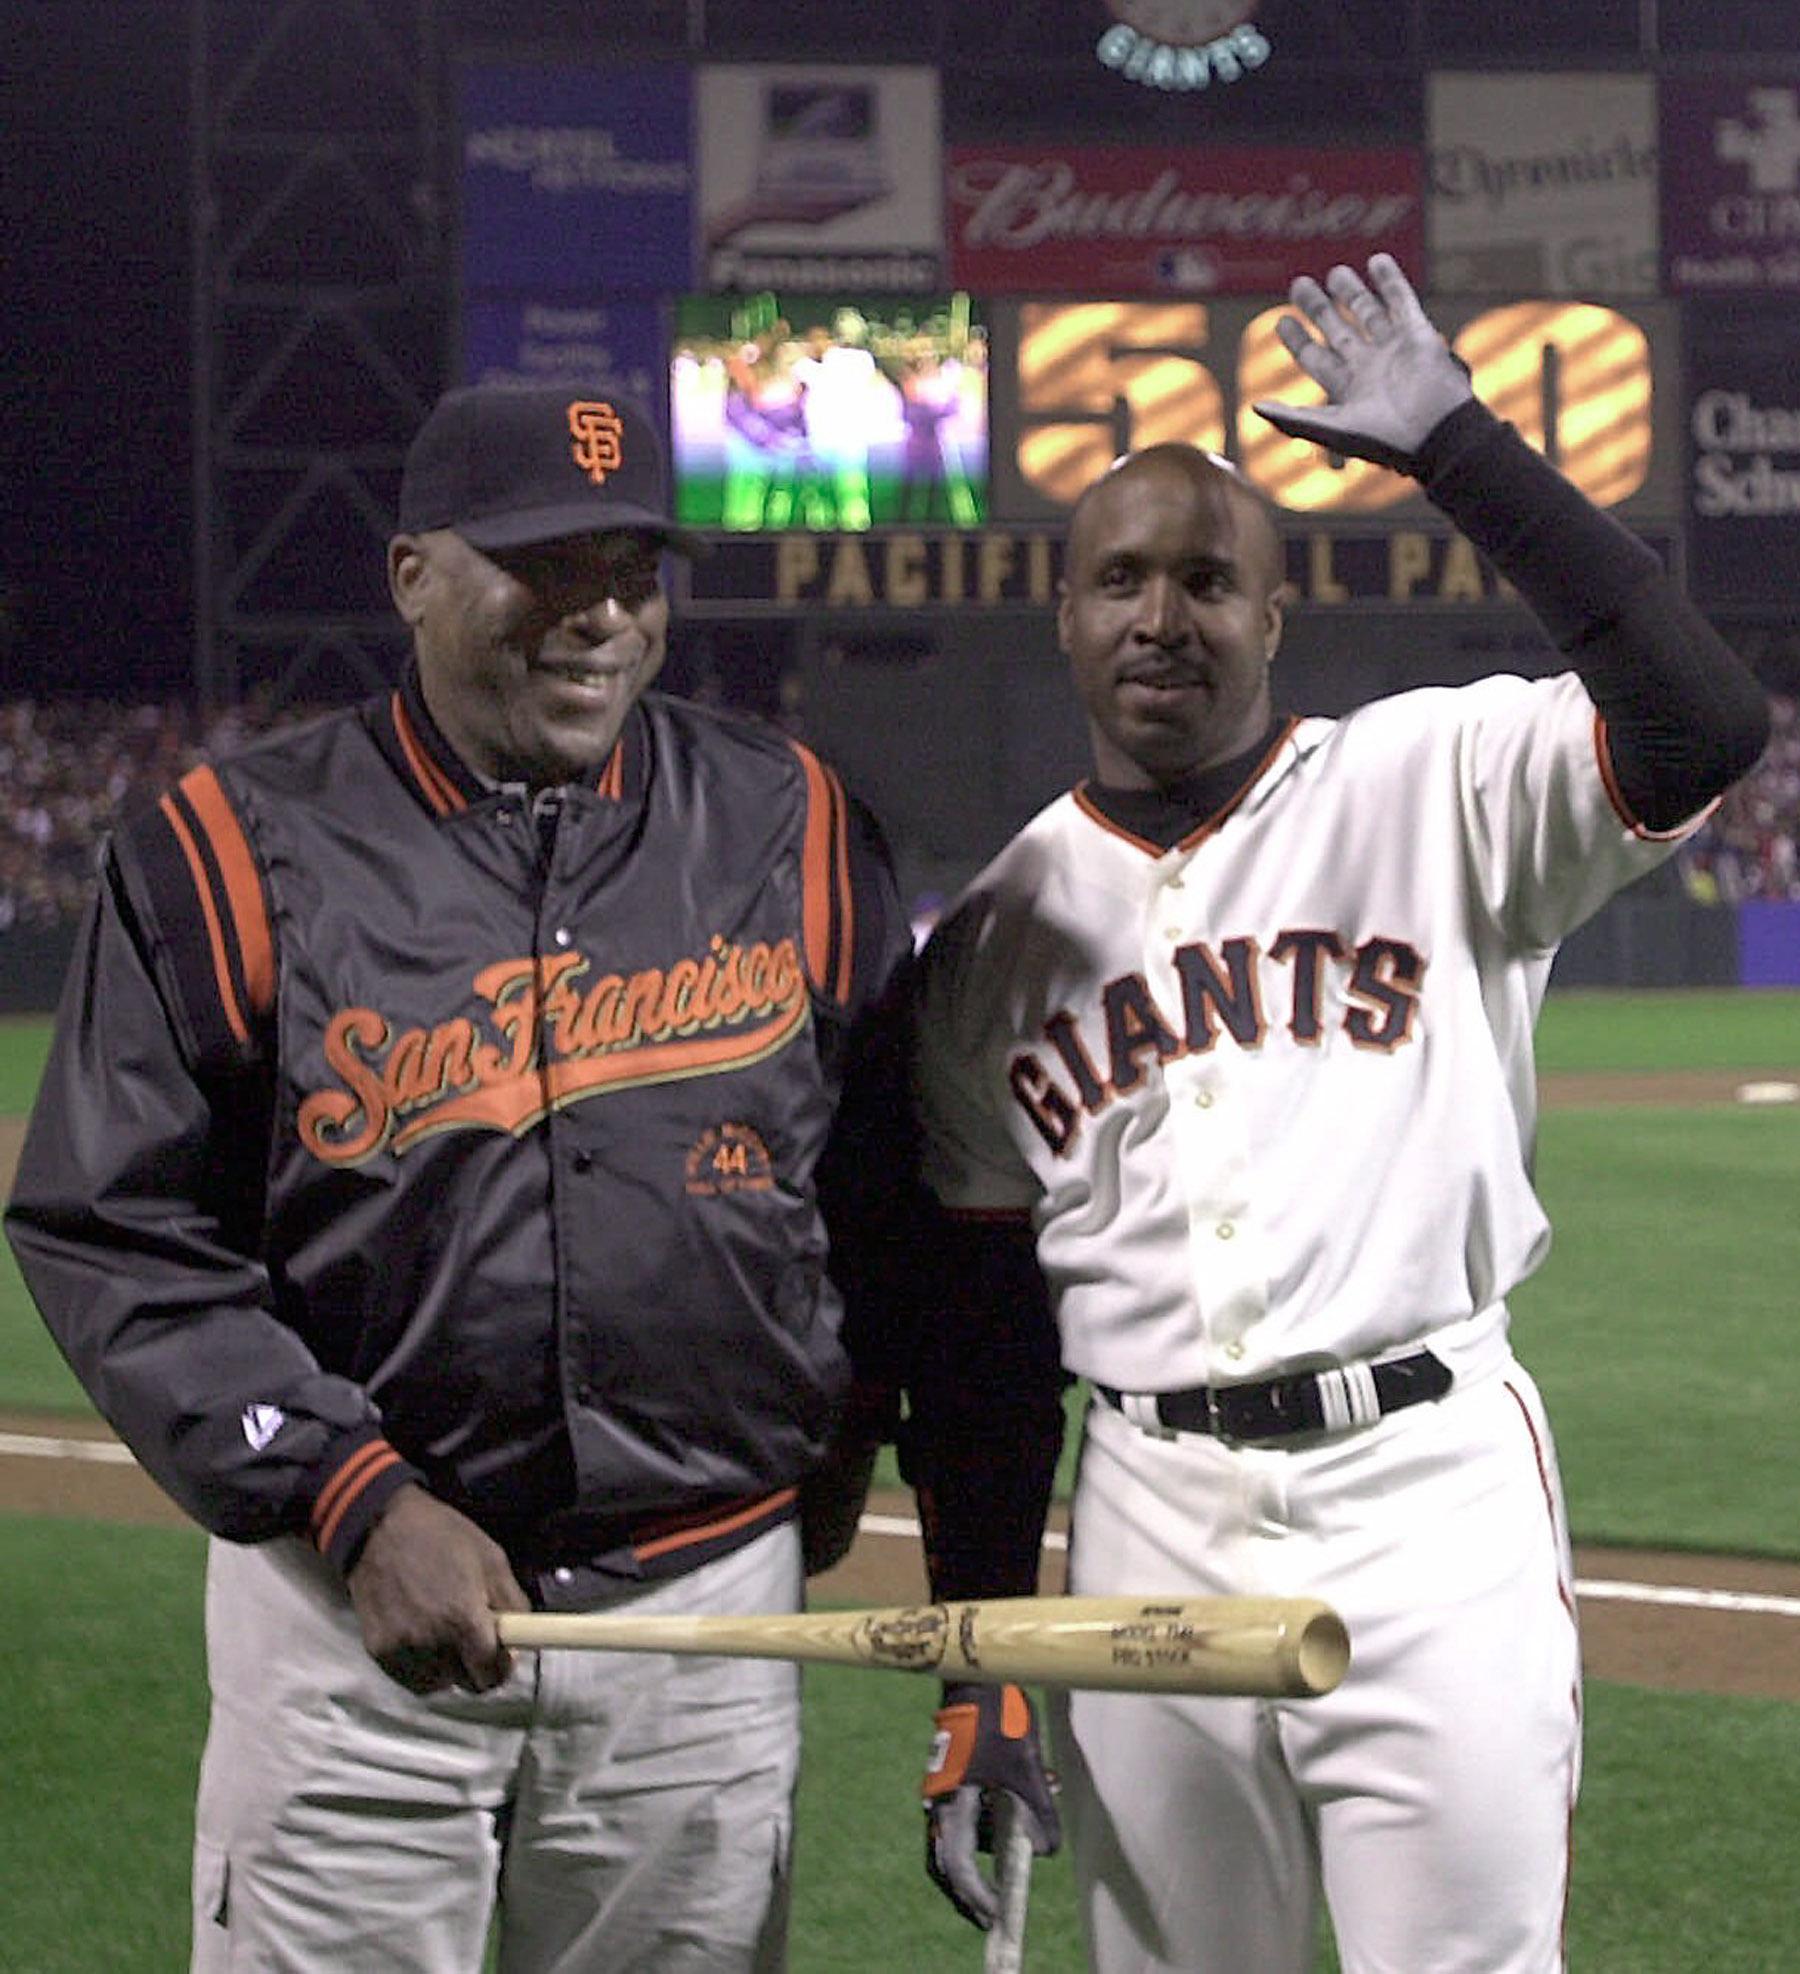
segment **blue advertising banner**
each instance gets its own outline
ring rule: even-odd
[[[507,290],[547,295],[681,292],[692,286],[693,174],[690,157],[691,77],[685,66],[661,64],[604,68],[497,61],[465,69],[460,84],[461,276],[464,295]]]
[[[478,296],[464,304],[460,380],[465,383],[566,380],[631,396],[648,408],[667,437],[668,393],[668,332],[663,303],[646,299],[590,302],[570,297]]]
[[[1800,370],[1794,359],[1795,324],[1792,304],[1737,302],[1731,305],[1689,305],[1685,356],[1689,441],[1689,586],[1697,604],[1721,610],[1791,615],[1800,586]]]

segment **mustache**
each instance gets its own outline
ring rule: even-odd
[[[579,639],[558,634],[545,638],[532,654],[534,663],[555,667],[601,666],[614,668],[635,663],[648,647],[648,641],[634,627],[606,637]]]
[[[1188,646],[1158,647],[1135,654],[1117,666],[1115,676],[1121,683],[1200,684],[1208,682],[1212,676],[1211,667],[1199,652]]]

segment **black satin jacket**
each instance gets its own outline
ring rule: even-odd
[[[412,677],[390,696],[275,735],[186,779],[109,841],[8,1211],[8,1231],[45,1319],[100,1409],[167,1492],[212,1532],[246,1541],[301,1529],[344,1567],[386,1498],[415,1477],[476,1518],[527,1571],[569,1558],[642,1574],[689,1566],[793,1511],[793,1491],[826,1444],[850,1382],[836,1279],[855,1279],[856,1242],[881,1239],[874,1198],[892,1164],[863,1114],[855,1146],[831,1148],[834,1117],[859,1030],[909,943],[879,835],[825,766],[779,733],[654,694],[641,701],[600,777],[538,798],[473,777],[436,732]],[[821,1196],[837,1181],[831,1260]]]

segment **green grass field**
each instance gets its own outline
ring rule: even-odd
[[[1800,1471],[1800,1356],[1790,1345],[1800,1264],[1800,1107],[1548,1111],[1542,1121],[1538,1179],[1557,1232],[1549,1261],[1515,1299],[1518,1349],[1543,1386],[1557,1433],[1577,1538],[1800,1557],[1794,1474]],[[0,1757],[10,1785],[0,1848],[0,1964],[11,1974],[160,1974],[185,1963],[187,1844],[204,1700],[199,1638],[200,1537],[193,1532],[0,1517],[9,1690],[0,1711]],[[1795,1965],[1793,1805],[1800,1793],[1800,1707],[1593,1684],[1570,1922],[1571,1966],[1588,1974],[1772,1974]],[[932,1689],[906,1678],[814,1669],[807,1674],[807,1753],[799,1812],[793,1974],[900,1974],[978,1965],[980,1945],[924,1881],[916,1793],[928,1731]],[[1800,996],[1789,994],[1552,995],[1539,1034],[1545,1068],[1800,1070]],[[0,1405],[86,1409],[4,1255],[0,1260]],[[1038,1867],[1027,1966],[1037,1974],[1073,1974],[1082,1966],[1066,1860]],[[24,1109],[42,1061],[43,1023],[0,1023],[0,1115]]]
[[[1762,1071],[1782,1069],[1800,1074],[1800,993],[1780,990],[1651,990],[1630,992],[1587,990],[1548,995],[1536,1035],[1538,1065],[1545,1071],[1587,1070],[1646,1071],[1673,1069]]]
[[[5,1844],[0,1846],[1,1965],[11,1974],[166,1974],[185,1963],[190,1801],[205,1713],[198,1609],[203,1542],[195,1532],[0,1518],[0,1575],[9,1586],[9,1694],[0,1714],[0,1757],[9,1781]],[[1590,1686],[1587,1774],[1577,1823],[1570,1966],[1587,1974],[1774,1974],[1793,1965],[1792,1800],[1800,1765],[1800,1708],[1773,1702],[1724,1701],[1600,1684]],[[909,1974],[978,1966],[980,1945],[925,1881],[916,1798],[933,1688],[904,1676],[812,1667],[806,1674],[806,1748],[798,1820],[791,1974]],[[1035,1974],[1077,1974],[1082,1966],[1067,1859],[1043,1860],[1034,1875],[1027,1967]]]

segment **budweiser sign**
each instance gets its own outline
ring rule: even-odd
[[[1294,276],[1385,249],[1415,272],[1423,263],[1421,167],[1416,150],[1245,148],[1065,148],[956,146],[949,154],[946,200],[953,284],[979,292],[1101,295],[1283,293]]]

